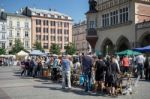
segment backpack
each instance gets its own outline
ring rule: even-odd
[[[34,61],[31,61],[30,63],[31,67],[34,67],[35,65]]]
[[[112,72],[112,69],[111,64],[108,68],[108,76],[109,80],[113,83],[115,83],[117,79],[116,75]]]

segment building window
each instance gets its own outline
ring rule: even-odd
[[[43,33],[45,33],[45,28],[43,28]]]
[[[41,20],[37,19],[36,20],[36,25],[41,25]]]
[[[102,26],[104,27],[109,26],[109,13],[102,15]]]
[[[41,28],[40,27],[36,27],[36,33],[37,33],[41,32]]]
[[[49,15],[45,14],[44,13],[44,17],[47,17]]]
[[[58,19],[61,19],[61,16],[58,16]]]
[[[51,34],[55,34],[56,30],[53,28],[51,28]]]
[[[57,32],[58,34],[62,34],[62,29],[58,29]]]
[[[25,22],[25,28],[29,28],[29,23],[27,22]]]
[[[110,13],[110,24],[113,25],[118,24],[118,10],[111,12]]]
[[[58,27],[62,27],[62,22],[57,22]]]
[[[2,31],[5,31],[5,25],[2,25]]]
[[[47,24],[46,23],[45,19],[44,21],[43,19],[43,25]]]
[[[29,48],[29,41],[25,41],[25,48]]]
[[[49,21],[47,20],[46,19],[46,24],[48,27],[49,23],[48,25]]]
[[[54,21],[49,21],[51,22],[51,26],[56,26],[56,22]]]
[[[17,26],[19,29],[20,25],[20,22],[17,22]]]
[[[129,14],[127,13],[129,13],[128,9],[129,11],[128,7],[126,7],[121,9],[120,10],[120,23],[124,23],[128,21],[129,19],[128,18]]]
[[[48,41],[48,35],[44,35],[43,38],[44,41]]]
[[[9,46],[12,46],[12,40],[9,41]]]
[[[9,21],[9,27],[12,27],[13,24],[12,21]]]
[[[2,39],[5,39],[5,35],[6,34],[2,33]]]
[[[48,28],[43,28],[43,33],[48,33]]]
[[[19,38],[20,34],[19,31],[17,31],[17,35]]]
[[[64,23],[64,27],[69,27],[69,23],[65,22]]]
[[[41,40],[41,35],[36,35],[36,40]]]
[[[68,17],[65,17],[65,19],[68,19]]]
[[[62,41],[62,36],[58,36],[58,41]]]
[[[9,36],[12,37],[12,30],[9,31]]]
[[[1,44],[1,47],[5,49],[5,43],[3,41]]]
[[[69,30],[66,30],[65,28],[64,33],[66,35],[70,34],[69,33]]]
[[[45,32],[43,33],[48,33],[48,31],[49,33],[48,28],[44,28],[45,30],[44,29]]]
[[[95,21],[89,21],[89,28],[95,28]]]
[[[64,37],[64,41],[67,42],[69,41],[69,37]]]
[[[28,31],[25,31],[25,37],[29,37]]]
[[[51,41],[55,41],[55,36],[51,36]]]
[[[55,18],[54,15],[51,15],[51,18]]]
[[[44,49],[48,49],[48,43],[44,43],[44,45],[43,43],[44,47],[43,45]]]

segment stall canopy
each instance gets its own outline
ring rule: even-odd
[[[116,53],[118,55],[130,55],[128,56],[134,55],[132,56],[136,55],[140,55],[142,53],[130,50],[126,50]]]
[[[133,49],[134,51],[145,52],[150,52],[150,44],[149,46],[138,48]]]
[[[43,56],[47,55],[39,50],[34,50],[32,51],[31,51],[30,55],[33,56]]]
[[[102,55],[102,54],[99,50],[95,50],[96,57],[97,56]]]
[[[26,52],[22,50],[15,55],[20,56],[27,56],[30,55]]]

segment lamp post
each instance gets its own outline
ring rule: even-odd
[[[106,55],[108,55],[108,45],[106,45]]]

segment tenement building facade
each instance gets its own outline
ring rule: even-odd
[[[86,39],[86,36],[87,32],[86,34],[87,25],[86,21],[83,21],[79,23],[73,25],[72,31],[73,43],[75,44],[77,51],[77,53],[87,53],[91,52],[91,48],[89,44]]]
[[[7,43],[8,45],[7,40],[7,30],[6,19],[7,17],[5,11],[4,13],[4,9],[0,9],[0,48],[2,48],[6,49],[7,47]]]
[[[150,16],[150,0],[89,0],[89,10],[86,14],[87,18],[87,34],[86,38],[89,43],[91,44],[92,48],[92,49],[96,49],[99,50],[105,54],[111,54],[115,52],[120,51],[127,49],[131,49],[138,46],[143,46],[150,45],[150,28],[148,24],[149,24]]]
[[[20,40],[22,43],[25,49],[29,51],[31,50],[31,21],[30,17],[25,16],[20,14],[21,13],[15,12],[17,13],[7,13],[7,31],[8,37],[7,35],[8,41],[8,46],[7,50],[11,50],[11,49],[14,44],[16,39],[20,39]]]
[[[65,46],[70,42],[72,42],[72,18],[69,16],[50,9],[50,10],[39,9],[26,7],[26,8],[23,9],[22,14],[27,16],[31,17],[32,29],[32,46],[33,48],[36,41],[41,42],[42,47],[46,50],[44,51],[49,51],[50,47],[52,43],[55,43],[59,45],[61,49],[61,52],[65,52],[64,47]]]

